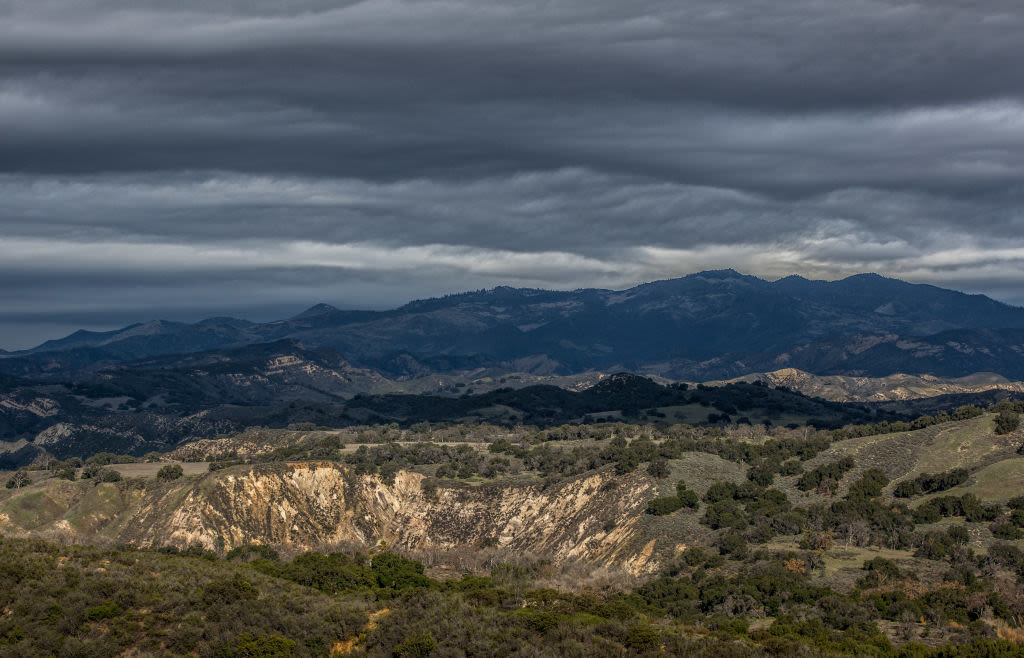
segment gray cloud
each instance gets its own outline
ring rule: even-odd
[[[770,277],[795,273],[828,278],[869,270],[993,295],[1019,303],[1024,275],[1024,72],[1014,64],[1024,56],[1024,12],[1017,2],[777,1],[618,2],[570,0],[479,2],[416,0],[264,2],[0,0],[0,337],[0,347],[21,347],[83,324],[105,326],[157,316],[187,319],[228,312],[261,317],[300,309],[316,300],[380,309],[419,296],[498,284],[613,287],[725,265]]]

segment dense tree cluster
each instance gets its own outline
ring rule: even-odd
[[[104,550],[78,546],[62,547],[39,542],[4,539],[0,543],[0,603],[11,613],[0,618],[0,652],[9,655],[80,655],[113,656],[125,653],[179,655],[189,654],[237,656],[268,655],[326,655],[333,643],[357,633],[366,620],[360,603],[340,601],[282,580],[269,578],[253,570],[200,557],[182,557],[141,550]]]
[[[98,452],[85,459],[85,464],[92,464],[100,466],[107,466],[111,464],[125,464],[134,463],[138,460],[131,455],[119,454],[108,452]]]
[[[724,529],[727,534],[745,532],[745,541],[764,543],[777,534],[792,534],[800,532],[806,523],[806,517],[802,510],[793,507],[784,493],[774,489],[765,488],[751,482],[738,485],[727,482],[715,482],[704,495],[706,506],[701,522],[713,529]]]
[[[840,459],[817,467],[803,474],[797,482],[797,488],[803,491],[825,491],[834,494],[838,488],[840,482],[845,474],[855,466],[854,458],[847,456]]]
[[[647,513],[660,516],[669,514],[685,507],[692,509],[696,509],[699,505],[699,500],[697,495],[694,491],[687,489],[685,482],[681,480],[677,482],[675,495],[665,497],[655,498],[648,502]]]
[[[660,385],[643,377],[621,374],[606,379],[592,387],[575,392],[548,385],[536,385],[517,389],[503,388],[477,395],[468,394],[458,397],[398,394],[358,395],[345,404],[344,411],[332,419],[337,423],[349,426],[355,418],[369,418],[387,422],[397,418],[404,427],[421,422],[440,423],[468,417],[485,409],[504,408],[516,411],[503,424],[527,423],[543,427],[569,422],[607,422],[610,417],[604,413],[616,409],[615,416],[632,421],[647,421],[667,426],[671,421],[662,409],[670,407],[698,406],[716,410],[707,414],[706,424],[729,424],[756,410],[769,419],[792,417],[808,418],[815,427],[832,429],[881,417],[889,421],[905,417],[900,414],[870,409],[862,405],[834,402],[805,396],[784,387],[771,387],[758,383],[737,382],[721,386]]]
[[[914,521],[920,524],[933,523],[947,517],[962,517],[969,522],[990,522],[998,518],[1002,510],[1001,506],[993,504],[986,505],[975,495],[970,492],[961,496],[942,496],[929,499],[917,507],[913,512]]]
[[[903,481],[896,486],[893,492],[893,496],[906,498],[918,495],[943,491],[959,485],[967,481],[969,473],[966,469],[959,468],[937,474],[923,473],[910,480]]]
[[[833,438],[837,440],[917,430],[926,428],[935,425],[978,417],[984,413],[984,409],[971,405],[965,405],[957,408],[951,412],[942,411],[934,415],[922,415],[911,421],[896,420],[896,421],[885,420],[874,423],[847,426],[833,431]]]
[[[948,573],[944,584],[910,597],[899,583],[913,576],[883,557],[866,561],[857,589],[843,594],[811,576],[821,565],[815,552],[751,552],[739,535],[729,534],[717,554],[696,547],[686,551],[658,577],[631,590],[572,593],[536,586],[539,564],[497,564],[488,575],[465,575],[445,582],[427,577],[422,564],[385,550],[372,555],[306,553],[285,561],[267,547],[243,545],[222,559],[198,547],[162,551],[57,546],[35,541],[0,539],[0,603],[8,613],[0,617],[0,649],[14,655],[192,654],[202,656],[324,656],[337,646],[355,647],[369,655],[686,655],[690,656],[863,655],[896,658],[954,658],[1018,656],[1016,645],[996,639],[985,617],[1011,623],[1020,609],[978,574],[984,562],[1019,571],[1024,570],[1024,553],[1011,544],[996,544],[984,559],[966,559]],[[898,647],[879,630],[879,621],[905,625],[908,619],[951,631],[955,643],[932,649],[914,642]],[[954,551],[961,538],[945,538]],[[754,628],[751,619],[771,619]]]
[[[995,434],[1000,435],[1011,434],[1019,429],[1021,422],[1020,416],[1024,411],[1024,402],[1014,402],[1009,400],[1005,400],[992,405],[989,410],[996,413],[995,424]]]

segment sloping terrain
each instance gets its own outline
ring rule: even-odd
[[[804,468],[809,469],[849,456],[854,459],[855,465],[843,478],[839,491],[843,492],[864,471],[874,468],[881,469],[891,480],[885,491],[890,496],[899,483],[924,473],[939,473],[961,468],[969,472],[968,480],[962,485],[944,491],[942,495],[960,494],[969,491],[979,492],[983,500],[1004,502],[1010,498],[1024,494],[1019,484],[1020,478],[1009,478],[1001,485],[993,481],[993,474],[1013,474],[1024,461],[1017,452],[1024,446],[1024,430],[1002,435],[994,433],[994,414],[988,413],[972,419],[941,424],[914,431],[859,437],[836,442],[829,448],[805,463]],[[814,494],[797,491],[795,485],[796,478],[783,478],[778,485],[792,495],[803,498],[814,498]]]
[[[792,368],[786,368],[764,373],[755,373],[724,381],[709,381],[704,384],[711,386],[739,382],[763,382],[772,386],[784,386],[809,396],[835,401],[854,401],[869,402],[902,401],[941,396],[972,394],[993,391],[1024,392],[1024,382],[1010,380],[994,373],[980,373],[958,378],[944,378],[931,375],[921,375],[895,374],[883,377],[836,375],[818,375]]]
[[[218,551],[256,542],[292,551],[343,545],[368,549],[383,541],[406,552],[445,555],[484,549],[543,557],[562,564],[580,560],[618,566],[634,574],[654,570],[683,546],[711,542],[709,531],[691,511],[664,517],[645,513],[648,500],[672,493],[675,481],[682,480],[701,498],[715,482],[745,483],[746,466],[699,450],[669,460],[667,478],[655,479],[642,469],[621,475],[606,467],[563,479],[500,477],[466,483],[444,482],[427,476],[434,471],[429,465],[388,474],[359,473],[359,468],[336,462],[282,462],[231,466],[207,473],[201,467],[179,481],[161,482],[151,478],[158,465],[119,466],[129,479],[116,484],[43,478],[22,489],[0,491],[0,523],[5,534],[89,542],[187,546],[196,543]],[[1024,430],[997,436],[992,413],[969,419],[942,423],[918,430],[840,440],[803,463],[803,473],[851,456],[855,465],[841,477],[836,494],[798,489],[799,475],[774,477],[774,485],[800,507],[845,495],[851,484],[869,469],[881,469],[888,477],[887,498],[900,483],[920,475],[962,468],[969,472],[966,481],[946,494],[976,493],[986,501],[1003,502],[1023,492],[1024,460],[1017,454],[1024,442]],[[224,438],[226,449],[254,460],[279,448],[325,437],[323,432],[282,434],[266,443]],[[210,456],[227,454],[214,441],[195,446]],[[547,450],[572,451],[575,443],[556,440]],[[928,497],[915,497],[910,502],[915,505]]]
[[[256,426],[280,428],[305,424],[333,427],[395,422],[406,426],[420,422],[485,422],[510,426],[526,423],[544,427],[566,423],[605,420],[645,421],[661,425],[722,423],[738,420],[784,424],[813,422],[817,427],[837,427],[845,424],[906,417],[900,409],[880,409],[813,399],[785,389],[742,383],[716,387],[663,385],[647,378],[624,374],[601,377],[591,386],[572,391],[551,385],[495,388],[486,393],[431,395],[389,393],[343,397],[340,392],[354,379],[372,383],[373,377],[346,369],[332,370],[323,349],[313,353],[294,346],[285,352],[275,349],[254,357],[246,347],[244,359],[221,361],[206,355],[191,367],[102,372],[82,383],[70,385],[18,383],[0,396],[0,438],[10,441],[7,452],[0,452],[0,466],[16,467],[30,462],[44,451],[57,457],[84,456],[100,451],[141,455],[151,451],[166,451],[183,442]]]
[[[271,584],[259,578],[245,580],[246,569],[327,592],[337,600],[377,602],[362,631],[347,630],[330,644],[336,651],[387,646],[382,655],[404,655],[410,627],[444,629],[445,638],[425,642],[454,649],[480,633],[460,630],[452,616],[501,613],[546,638],[603,633],[618,642],[607,655],[654,652],[694,655],[690,642],[707,636],[729,641],[732,654],[817,655],[939,656],[1019,655],[1023,567],[1024,431],[998,419],[1021,413],[1023,404],[1004,402],[987,411],[971,408],[914,423],[917,430],[884,433],[888,422],[830,431],[753,426],[699,428],[612,423],[536,430],[465,426],[421,427],[436,443],[417,440],[393,424],[348,431],[279,431],[260,429],[180,447],[210,461],[187,464],[183,474],[162,475],[166,462],[106,466],[82,481],[67,463],[8,476],[13,486],[0,491],[1,550],[63,555],[57,563],[29,574],[11,560],[14,587],[59,573],[69,561],[60,548],[16,543],[23,538],[116,546],[90,574],[119,573],[139,563],[157,569],[156,551],[122,548],[126,545],[194,556],[236,572],[231,590],[199,573],[203,595],[175,586],[171,593],[199,609],[220,610]],[[314,643],[318,634],[265,624],[251,635],[183,638],[177,627],[149,634],[146,617],[158,603],[100,593],[81,606],[49,584],[36,596],[19,589],[21,599],[44,601],[32,609],[17,604],[0,622],[9,644],[59,646],[62,635],[45,630],[55,596],[75,616],[77,640],[129,644],[127,637],[144,637],[148,647],[225,646],[296,639]],[[950,473],[936,489],[901,492],[905,485]],[[931,653],[930,648],[972,642],[960,653]],[[35,630],[31,639],[11,627],[10,616]],[[594,654],[577,642],[569,653]],[[219,612],[196,622],[217,624]],[[669,651],[673,637],[687,640]]]

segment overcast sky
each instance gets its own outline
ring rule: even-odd
[[[22,348],[80,327],[101,328],[154,318],[188,319],[231,314],[260,320],[288,315],[321,300],[342,307],[385,308],[419,297],[502,284],[537,287],[617,287],[724,266],[773,279],[793,273],[831,279],[868,270],[1024,303],[1024,6],[1017,0],[843,0],[370,0],[359,2],[312,0],[0,0],[0,348]]]

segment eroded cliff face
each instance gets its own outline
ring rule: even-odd
[[[631,571],[645,571],[651,559],[642,557],[644,546],[637,546],[645,502],[654,495],[652,485],[641,476],[620,478],[603,473],[550,485],[509,485],[424,489],[422,474],[398,472],[392,484],[385,484],[377,475],[357,475],[340,465],[300,463],[267,470],[259,469],[202,480],[188,491],[168,519],[157,504],[140,510],[137,540],[145,543],[202,544],[210,548],[259,543],[305,548],[352,541],[370,547],[382,540],[391,546],[407,550],[450,549],[467,546],[495,545],[515,551],[546,556],[556,561],[583,559],[628,565]]]
[[[210,549],[228,549],[251,542],[295,550],[315,549],[336,544],[353,544],[371,547],[381,542],[408,552],[488,546],[502,547],[513,553],[538,555],[556,562],[583,561],[619,566],[637,575],[656,570],[655,540],[645,532],[645,505],[655,494],[653,482],[641,472],[619,477],[607,471],[547,485],[499,483],[480,486],[424,487],[423,475],[400,471],[389,485],[377,475],[357,475],[344,466],[332,463],[296,463],[260,466],[217,473],[169,487],[155,486],[126,500],[120,510],[112,510],[105,526],[94,530],[113,540],[144,545],[188,545],[198,543]],[[84,513],[65,493],[66,514],[36,527],[35,534],[48,527],[70,529],[66,519]]]

